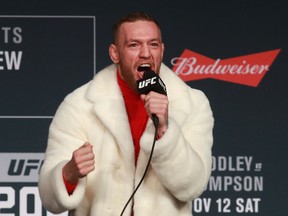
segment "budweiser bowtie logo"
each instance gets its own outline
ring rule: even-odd
[[[191,51],[186,49],[182,54],[181,57],[172,59],[173,70],[181,79],[185,81],[189,81],[210,78],[221,80],[254,87],[257,87],[260,82],[277,56],[281,49],[277,49],[269,51],[253,54],[232,58],[220,60],[222,59],[215,60]]]

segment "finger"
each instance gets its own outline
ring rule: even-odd
[[[95,163],[94,158],[89,160],[88,160],[81,163],[77,166],[79,171],[78,171],[79,173],[82,177],[85,176],[95,169]]]
[[[164,98],[157,98],[153,97],[152,99],[152,97],[150,98],[146,101],[145,106],[146,110],[147,110],[152,113],[162,113],[166,112],[166,111],[168,108],[168,100]]]
[[[141,94],[140,97],[142,101],[145,101],[146,95],[145,94]]]
[[[90,167],[86,167],[80,170],[79,171],[80,177],[83,177],[87,175],[95,169],[95,166],[88,166]]]
[[[94,167],[95,161],[93,160],[87,160],[89,161],[85,161],[78,165],[78,168],[79,170],[84,169],[91,167]]]
[[[92,152],[93,152],[93,147],[90,143],[86,143],[84,144],[80,147],[79,147],[77,151],[79,155],[86,154]]]
[[[92,146],[89,142],[85,142],[82,146],[79,147],[79,150],[81,148],[92,147]]]
[[[80,150],[76,153],[75,154],[75,158],[74,156],[75,160],[74,158],[76,164],[79,164],[87,161],[94,160],[94,156],[95,157],[93,152],[86,152],[85,150],[85,153],[83,149],[81,153],[80,151],[82,150]]]

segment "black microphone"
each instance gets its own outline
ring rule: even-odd
[[[149,69],[144,71],[143,78],[139,80],[137,80],[137,84],[138,94],[147,94],[151,91],[152,91],[165,95],[167,95],[167,92],[166,87],[164,83],[161,79],[158,74],[157,74],[152,70]],[[155,126],[158,125],[158,117],[155,115],[157,114],[152,114],[152,119]]]

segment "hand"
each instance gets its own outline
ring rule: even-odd
[[[169,105],[168,97],[165,95],[157,93],[153,91],[151,91],[146,95],[142,94],[140,96],[144,103],[145,108],[149,117],[152,119],[152,114],[154,114],[158,117],[159,121],[158,132],[157,134],[159,139],[162,137],[166,131],[168,127],[168,103]]]
[[[63,167],[63,175],[66,181],[67,181],[72,184],[78,182],[79,178],[82,178],[86,176],[95,169],[95,162],[94,158],[93,147],[90,143],[86,142],[79,148],[73,152],[71,160]]]

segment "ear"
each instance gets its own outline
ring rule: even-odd
[[[109,47],[109,54],[112,61],[117,64],[118,62],[119,64],[119,56],[117,50],[117,46],[116,48],[115,44],[111,44]]]
[[[163,60],[165,45],[164,47],[164,43],[162,43],[161,47],[162,45],[162,51],[161,56],[162,54],[162,58]]]

